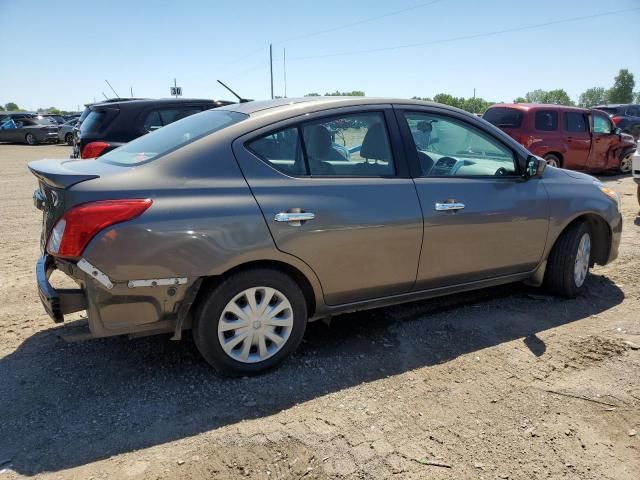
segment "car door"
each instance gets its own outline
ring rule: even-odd
[[[563,126],[568,148],[564,155],[563,168],[581,170],[585,168],[589,159],[591,144],[591,137],[588,126],[588,117],[581,111],[563,111]]]
[[[314,113],[266,127],[234,142],[234,152],[246,179],[260,207],[278,249],[302,259],[315,272],[321,284],[327,305],[335,305],[409,292],[415,282],[422,238],[422,217],[418,198],[404,158],[397,126],[390,106],[383,105],[364,110],[360,107],[335,109],[329,112]]]
[[[410,160],[416,167],[415,183],[424,216],[424,230],[422,250],[415,289],[419,290],[442,287],[532,271],[541,261],[546,241],[549,219],[548,194],[539,179],[526,180],[519,174],[515,152],[490,132],[468,122],[465,116],[437,109],[413,108],[396,110]],[[431,125],[431,139],[427,144],[417,145],[414,141],[415,133],[425,121]]]
[[[592,111],[590,118],[592,134],[592,146],[588,164],[588,168],[595,170],[605,170],[607,165],[609,153],[613,142],[617,140],[617,136],[613,135],[614,131],[614,126],[607,115],[596,111]]]

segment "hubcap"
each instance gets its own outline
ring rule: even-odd
[[[558,167],[558,163],[555,158],[547,158],[545,159],[548,165],[554,167]]]
[[[577,252],[574,268],[574,280],[576,287],[581,287],[586,279],[589,267],[591,243],[589,233],[584,233],[580,241]]]
[[[278,290],[268,287],[254,287],[245,290],[238,294],[225,306],[218,323],[218,339],[225,353],[234,360],[245,363],[255,363],[263,361],[277,353],[286,343],[291,333],[293,325],[293,311],[289,300]]]
[[[627,173],[631,171],[632,167],[632,153],[631,153],[627,155],[621,160],[620,167],[620,171],[623,173]]]
[[[34,138],[32,134],[28,134],[27,137],[27,143],[31,145],[32,144],[34,143]]]

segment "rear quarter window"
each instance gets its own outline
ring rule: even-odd
[[[484,119],[496,126],[502,128],[521,128],[523,117],[523,112],[514,108],[500,107],[495,107],[487,110],[483,116]]]
[[[119,112],[116,110],[91,110],[81,124],[80,131],[82,135],[88,135],[95,134],[104,130],[111,121],[116,117]]]
[[[558,111],[548,111],[542,110],[535,113],[535,129],[542,131],[553,131],[557,130],[558,126]]]

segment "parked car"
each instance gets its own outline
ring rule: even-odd
[[[607,171],[617,171],[621,173],[629,173],[631,169],[631,157],[635,148],[635,142],[631,136],[620,132],[611,121],[606,113],[592,109],[585,109],[556,105],[517,103],[519,104],[498,104],[491,107],[484,113],[483,118],[500,128],[534,154],[544,158],[550,165],[568,169],[596,173]]]
[[[4,142],[25,143],[29,145],[34,145],[40,143],[57,143],[58,139],[58,128],[47,120],[39,120],[34,117],[23,116],[17,117],[9,116],[0,123],[0,142]]]
[[[61,125],[65,123],[66,121],[64,116],[57,114],[49,114],[45,113],[43,114],[39,114],[38,113],[37,118],[41,120],[47,120],[57,125]]]
[[[616,126],[621,129],[623,133],[631,134],[637,142],[640,138],[640,105],[636,104],[613,104],[609,105],[594,106],[594,108],[605,112],[610,115],[611,119]]]
[[[80,117],[77,129],[74,130],[74,142],[71,158],[94,158],[104,154],[142,135],[185,117],[208,109],[230,104],[231,102],[202,99],[172,99],[117,99],[107,102],[88,106],[86,113]]]
[[[66,122],[59,127],[58,134],[58,139],[60,143],[65,143],[68,145],[73,145],[73,129],[78,122],[78,119],[73,119]]]
[[[36,116],[35,114],[27,112],[0,112],[0,124],[4,123],[11,119],[15,121],[18,120],[35,118]]]
[[[637,199],[640,206],[640,140],[638,146],[632,158],[632,163],[633,177],[636,184],[637,182]]]
[[[551,292],[571,298],[582,292],[592,264],[606,264],[617,257],[622,225],[618,195],[587,174],[549,167],[502,131],[476,116],[444,105],[408,100],[309,97],[235,104],[199,113],[150,133],[93,160],[41,160],[28,164],[39,183],[33,202],[43,211],[42,254],[37,263],[38,288],[44,307],[55,322],[63,322],[65,314],[87,309],[89,336],[173,332],[175,340],[191,325],[195,342],[205,359],[220,372],[232,375],[256,374],[277,365],[300,344],[308,320],[516,281],[546,286]],[[343,146],[350,156],[348,162],[337,158],[328,128],[340,121],[358,121],[359,128],[346,127]],[[47,279],[56,269],[79,282],[76,290],[57,290]],[[431,124],[431,137],[413,141],[422,124]]]

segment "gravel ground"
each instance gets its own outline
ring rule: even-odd
[[[167,335],[137,339],[113,338],[68,344],[59,336],[74,329],[74,322],[57,327],[46,317],[37,297],[33,270],[38,251],[40,218],[30,199],[36,182],[26,169],[27,160],[68,156],[69,146],[0,145],[1,188],[0,261],[0,480],[35,476],[39,478],[174,478],[195,479],[228,478],[400,478],[500,478],[637,479],[640,466],[640,285],[637,280],[640,263],[640,222],[632,179],[606,176],[603,180],[622,193],[625,223],[620,258],[610,266],[595,268],[584,295],[575,300],[559,299],[517,284],[463,295],[339,317],[328,326],[320,322],[310,325],[301,349],[278,370],[260,377],[231,380],[219,377],[200,358],[189,335],[184,342],[172,342]]]

